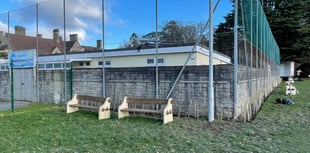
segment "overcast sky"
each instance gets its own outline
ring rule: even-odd
[[[140,36],[155,31],[155,0],[104,0],[104,6],[105,22],[104,26],[105,38],[105,48],[116,48],[130,38],[131,33],[135,32]],[[7,13],[9,10],[10,24],[10,32],[13,33],[15,24],[25,27],[27,35],[35,36],[36,32],[36,3],[38,3],[38,31],[46,38],[52,38],[52,30],[56,28],[60,29],[60,35],[63,35],[64,20],[63,17],[63,0],[8,0],[0,2],[0,31],[8,31],[8,17]],[[77,33],[81,44],[96,46],[96,39],[102,39],[102,17],[101,0],[66,0],[66,27],[67,41],[69,34]],[[209,4],[209,0],[158,0],[158,19],[159,29],[166,22],[170,20],[175,20],[184,23],[204,23],[208,20]],[[224,21],[223,16],[232,11],[232,5],[230,0],[222,0],[214,14],[215,25]],[[214,5],[217,2],[214,0]]]

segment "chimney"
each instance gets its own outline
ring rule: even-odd
[[[42,38],[42,34],[37,34],[38,39],[39,38]]]
[[[55,40],[58,44],[59,42],[59,29],[54,29],[53,32],[53,40]]]
[[[15,34],[18,35],[25,36],[25,28],[21,26],[15,26]]]
[[[99,50],[102,49],[102,40],[97,40],[97,44],[96,48]]]
[[[70,41],[78,41],[78,34],[70,34]]]

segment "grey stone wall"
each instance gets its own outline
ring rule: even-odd
[[[155,81],[156,73],[154,67],[145,67],[143,68],[107,68],[105,71],[106,96],[111,97],[113,101],[112,107],[115,111],[125,96],[131,97],[152,98],[156,97]],[[208,66],[187,66],[185,69],[173,91],[171,97],[177,101],[177,103],[174,107],[176,115],[195,116],[206,116],[208,112]],[[231,112],[227,114],[227,110],[232,111],[232,101],[233,97],[232,86],[232,65],[227,65],[225,66],[215,66],[214,89],[215,93],[214,95],[216,103],[216,111],[222,114],[222,116],[231,117]],[[73,93],[98,96],[102,95],[102,69],[74,69],[72,73],[73,75]],[[174,82],[177,77],[181,67],[159,67],[159,98],[166,98],[167,95]]]
[[[265,99],[281,81],[281,79],[279,76],[278,71],[274,70],[262,69],[252,69],[252,78],[249,76],[251,76],[251,72],[247,67],[241,66],[240,66],[238,71],[239,75],[238,86],[237,88],[238,92],[238,102],[234,105],[236,105],[235,114],[235,118],[239,120],[246,121],[252,120],[255,116],[261,107]]]
[[[10,79],[9,72],[7,71],[0,71],[0,100],[2,101],[6,101],[10,100]]]
[[[102,96],[102,69],[74,69],[72,72],[72,77],[67,80],[70,82],[71,78],[72,78],[72,94],[80,94],[94,96]],[[69,76],[71,75],[70,73]]]
[[[214,68],[214,86],[215,114],[217,119],[232,118],[245,121],[252,119],[260,108],[264,100],[267,96],[281,81],[275,70],[252,69],[252,75],[247,68],[240,66],[238,73],[238,101],[234,104],[233,87],[233,65],[216,65]],[[103,85],[102,78],[103,73],[101,68],[95,69],[79,69],[75,69],[66,71],[67,80],[65,88],[64,78],[64,70],[44,71],[40,70],[38,80],[38,97],[40,102],[60,103],[64,104],[75,94],[81,94],[95,96],[102,96],[102,89]],[[106,68],[105,73],[105,87],[106,95],[113,99],[112,108],[116,111],[125,96],[133,97],[156,98],[155,79],[155,67],[144,67],[142,68]],[[174,106],[174,111],[175,115],[184,116],[191,116],[200,117],[208,115],[208,66],[187,66],[182,74],[171,95],[177,102]],[[159,67],[159,98],[165,98],[177,77],[181,67]],[[0,74],[0,100],[9,100],[10,96],[9,71],[1,71]],[[66,99],[64,96],[65,89],[67,93]],[[249,73],[253,77],[249,80]]]
[[[55,104],[62,103],[66,103],[64,102],[68,99],[70,99],[70,75],[67,71],[67,81],[66,85],[67,93],[68,94],[66,100],[65,100],[64,96],[65,90],[64,75],[64,71],[62,70],[51,70],[47,71],[39,71],[38,83],[39,85],[38,90],[39,96],[39,101],[42,102],[57,103]]]

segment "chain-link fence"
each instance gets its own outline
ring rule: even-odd
[[[112,55],[107,56],[107,53],[116,53],[122,50],[136,50],[138,54],[141,49],[193,45],[198,45],[208,49],[209,37],[207,28],[209,21],[209,2],[204,0],[196,0],[192,2],[184,0],[151,0],[135,1],[121,0],[117,1],[109,0],[50,0],[0,14],[0,55],[2,59],[0,66],[0,71],[8,71],[8,52],[24,50],[35,50],[37,58],[36,65],[31,72],[27,72],[27,76],[32,76],[31,82],[34,94],[31,101],[46,101],[58,103],[66,103],[74,93],[82,87],[74,88],[74,69],[96,70],[96,75],[101,68],[101,81],[96,77],[97,83],[87,83],[95,80],[85,81],[85,90],[94,86],[101,89],[96,89],[96,97],[100,91],[102,96],[106,96],[106,86],[105,70],[111,63]],[[232,110],[231,106],[240,109],[241,118],[246,119],[249,113],[255,114],[260,106],[257,101],[268,94],[272,90],[273,82],[278,79],[279,63],[279,49],[274,39],[259,0],[238,1],[238,39],[237,44],[238,60],[234,62],[234,41],[233,24],[230,25],[230,30],[223,32],[215,33],[215,52],[222,57],[229,57],[232,65],[239,65],[238,78],[234,78],[239,83],[236,87],[232,87],[232,80],[222,83],[220,77],[232,76],[233,71],[222,73],[218,72],[214,75],[219,84],[219,88],[232,91],[237,90],[237,95],[229,95],[226,102],[229,107],[229,112],[240,110]],[[222,18],[232,11],[232,3],[225,1],[218,1],[214,10],[214,19],[213,26],[223,22]],[[165,88],[170,89],[175,80],[159,80],[158,71],[161,68],[156,65],[154,97],[158,97],[161,83],[165,82]],[[191,85],[187,85],[188,96],[197,95],[196,99],[202,99],[205,104],[208,90],[203,88],[207,85],[208,76],[203,80],[197,80],[203,82],[202,90],[205,94],[196,94]],[[233,96],[243,95],[243,91],[248,99],[233,101]],[[196,109],[201,101],[191,101],[191,106]],[[148,60],[158,58],[158,54],[148,54]],[[6,89],[10,88],[10,83],[2,83]],[[23,88],[25,84],[15,84],[16,88]],[[187,56],[194,59],[199,57],[191,56],[192,52],[188,52]],[[22,79],[29,83],[22,75],[13,79]],[[3,99],[9,99],[9,93],[5,93]],[[98,59],[95,64],[89,62],[94,58]],[[201,58],[200,61],[208,61],[208,58]],[[169,57],[161,56],[162,61]],[[17,97],[18,100],[23,100],[23,97]],[[255,104],[255,111],[251,111]],[[234,117],[227,114],[228,118]],[[219,106],[227,107],[219,103]],[[181,81],[192,81],[190,79]],[[8,90],[0,90],[5,92]]]

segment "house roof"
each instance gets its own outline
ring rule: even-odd
[[[10,48],[12,51],[27,50],[32,49],[36,49],[36,37],[28,36],[24,36],[20,35],[10,34],[10,38],[9,36],[10,42]],[[62,53],[63,51],[64,45],[64,41],[59,41],[57,44],[57,41],[50,39],[42,38],[38,38],[38,44],[39,56],[42,55],[47,55],[52,54],[52,51],[57,47]]]
[[[157,51],[154,46],[144,47],[140,49],[135,49],[133,48],[129,49],[105,50],[105,57],[111,57],[132,56],[151,55],[155,55],[156,53],[161,54],[167,54],[184,53],[197,52],[205,55],[209,55],[209,49],[200,46],[190,45],[184,45],[182,46],[160,46]],[[63,54],[64,46],[65,42],[61,40],[58,41],[50,39],[44,38],[38,38],[39,46],[38,44],[39,51],[38,55],[39,57],[39,61],[45,62],[52,61],[59,61],[64,60]],[[99,58],[103,55],[100,48],[99,50],[95,47],[88,46],[84,46],[80,45],[78,41],[66,41],[66,48],[68,56],[67,55],[67,60],[73,59],[94,58]],[[10,40],[11,50],[14,51],[36,49],[36,37],[10,34]],[[215,51],[212,57],[219,59],[228,63],[231,63],[230,58],[220,53]],[[4,43],[0,47],[4,47],[5,45]]]
[[[36,40],[37,38],[32,36],[27,36],[12,34],[11,33],[9,38],[10,40],[10,49],[13,51],[27,50],[32,49],[36,49]],[[61,55],[64,51],[64,48],[65,42],[62,40],[57,41],[52,39],[42,38],[38,38],[38,54],[39,56],[46,55],[56,54],[52,52],[56,49],[57,49],[62,53],[60,53]],[[66,50],[68,53],[76,51],[75,50],[74,45],[78,44],[78,47],[79,49],[84,48],[84,46],[80,46],[76,41],[66,41]],[[86,50],[94,51],[97,48],[95,47],[85,46],[85,51]],[[5,47],[7,48],[8,46],[3,45],[2,48]]]
[[[125,49],[119,50],[105,50],[104,56],[108,58],[111,57],[135,56],[148,55],[155,55],[156,53],[156,49],[154,48],[151,48],[147,49],[140,49],[142,50],[138,51],[135,49],[131,49],[123,50]],[[191,45],[193,46],[188,46],[168,47],[158,48],[158,54],[171,54],[184,53],[197,52],[208,56],[209,54],[209,50],[205,48],[198,46],[197,46]],[[94,51],[92,52],[77,52],[70,54],[69,53],[66,57],[67,60],[75,59],[96,58],[101,58],[103,54],[101,51]],[[50,55],[48,56],[40,56],[39,58],[39,62],[48,62],[61,61],[65,60],[63,55]],[[231,61],[230,57],[229,57],[218,52],[213,52],[213,57],[225,62],[230,63]]]

